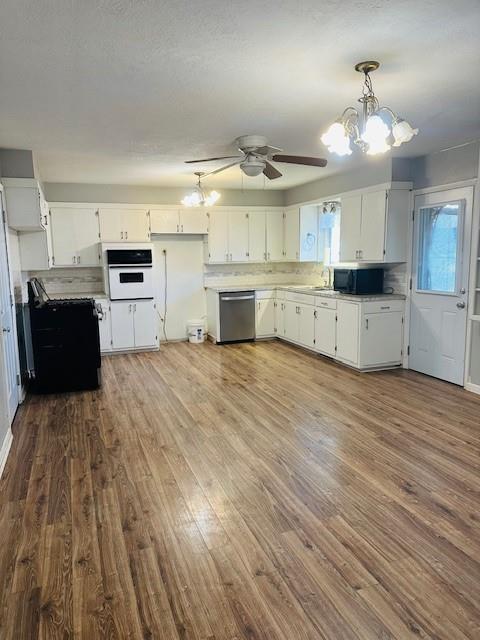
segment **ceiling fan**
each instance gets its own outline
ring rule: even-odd
[[[270,161],[292,164],[296,164],[319,167],[324,167],[328,164],[326,159],[320,158],[278,154],[282,149],[268,145],[268,141],[265,136],[255,135],[247,135],[236,138],[235,143],[242,155],[230,156],[224,156],[195,160],[185,161],[189,164],[194,163],[201,163],[219,160],[229,160],[234,159],[234,161],[224,166],[212,171],[203,174],[202,178],[219,173],[238,164],[241,169],[247,176],[252,177],[258,176],[261,172],[270,180],[277,179],[283,175],[277,168],[272,165]]]

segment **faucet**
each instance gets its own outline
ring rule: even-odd
[[[332,284],[333,268],[328,266],[322,270],[321,275],[322,278],[327,281],[327,283],[326,288],[330,289],[332,288]]]

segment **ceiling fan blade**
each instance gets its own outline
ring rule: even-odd
[[[227,159],[238,158],[240,159],[240,156],[224,156],[220,157],[215,157],[203,159],[186,161],[184,162],[189,164],[192,163],[198,163],[212,161]]]
[[[282,177],[282,173],[276,169],[273,165],[266,161],[266,165],[264,171],[263,169],[263,173],[267,178],[271,180],[276,179],[280,177]]]
[[[227,169],[239,164],[243,159],[244,158],[239,158],[238,160],[232,163],[226,165],[210,172],[204,173],[202,176],[202,181],[205,177],[219,173]]]
[[[280,162],[296,164],[311,166],[321,167],[325,167],[327,164],[327,160],[322,158],[309,157],[288,155],[277,155],[272,156],[272,160],[276,162]]]

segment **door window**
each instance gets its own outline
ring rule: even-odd
[[[458,201],[421,208],[419,214],[419,242],[417,290],[421,291],[448,294],[454,294],[457,290],[461,275],[461,242],[463,227],[463,219],[464,201]]]

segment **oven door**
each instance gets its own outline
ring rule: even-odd
[[[109,266],[109,276],[110,298],[112,300],[145,299],[152,299],[154,296],[153,291],[152,266]]]

